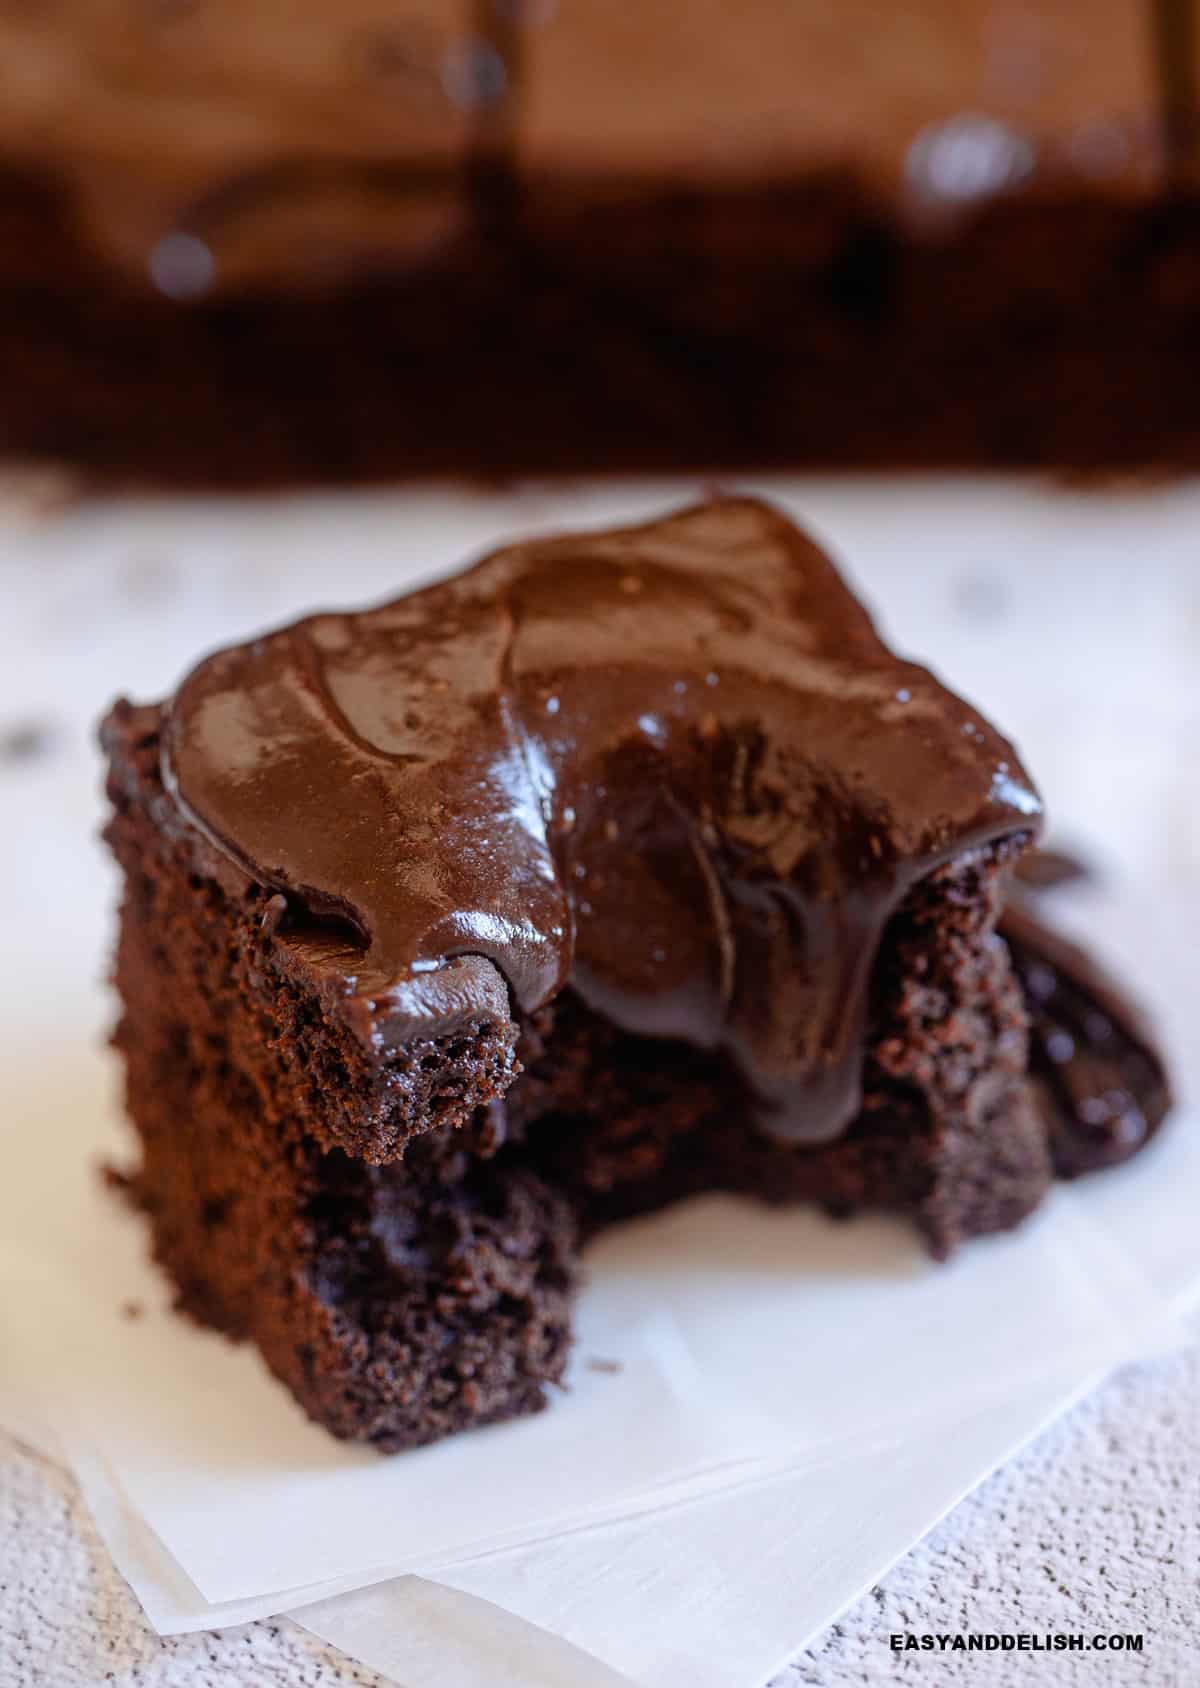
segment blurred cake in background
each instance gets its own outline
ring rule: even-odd
[[[836,7],[813,0],[642,0],[633,8],[586,0],[292,0],[6,0],[0,7],[0,447],[8,457],[60,460],[111,478],[223,484],[666,467],[1002,464],[1101,467],[1194,463],[1200,456],[1196,318],[1200,308],[1200,208],[1192,167],[1197,47],[1190,0],[845,0]]]

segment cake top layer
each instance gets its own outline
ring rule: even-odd
[[[1181,80],[1195,82],[1183,0],[1038,0],[1036,6],[987,0],[843,0],[836,7],[763,0],[644,0],[635,7],[571,0],[408,0],[399,12],[361,0],[65,0],[56,6],[0,6],[0,50],[6,70],[0,155],[42,167],[62,182],[92,246],[132,276],[179,297],[256,284],[286,287],[372,266],[409,267],[458,237],[470,213],[463,166],[498,145],[517,172],[568,184],[699,186],[836,176],[886,211],[952,211],[1028,190],[1139,196],[1163,187],[1162,126],[1171,94],[1161,67],[1169,37]],[[1185,23],[1167,37],[1163,16]]]
[[[833,171],[880,195],[883,203],[979,201],[1036,184],[1037,179],[1116,192],[1143,189],[1153,181],[1159,94],[1152,13],[1142,0],[1039,0],[1032,5],[992,0],[841,0],[837,6],[779,4],[777,0],[688,0],[640,0],[637,6],[615,7],[564,0],[527,32],[517,134],[522,160],[541,169],[713,182]]]
[[[776,509],[751,499],[716,499],[637,528],[539,539],[504,548],[455,578],[364,613],[317,615],[201,662],[170,703],[163,740],[164,778],[185,816],[257,881],[281,891],[324,967],[338,970],[384,1044],[391,1024],[432,1036],[463,1023],[464,997],[493,1013],[498,969],[521,1012],[546,1004],[567,984],[625,1029],[727,1050],[746,1075],[768,1129],[812,1141],[834,1136],[857,1111],[869,978],[885,924],[912,885],[959,851],[1038,828],[1039,800],[1011,745],[924,669],[893,656],[829,560]]]

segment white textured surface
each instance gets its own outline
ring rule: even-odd
[[[1135,1680],[1159,1688],[1193,1688],[1198,1679],[1195,1626],[1200,1549],[1200,1348],[1122,1373],[983,1486],[777,1681],[776,1688],[845,1688],[906,1683],[999,1685],[1037,1683],[1073,1688]],[[68,1477],[5,1438],[0,1451],[0,1688],[204,1688],[231,1682],[251,1688],[330,1688],[382,1680],[322,1647],[286,1620],[164,1640],[152,1634],[91,1528]],[[1089,1654],[911,1657],[892,1655],[887,1638],[893,1631],[1142,1631],[1147,1639],[1141,1656]]]
[[[901,1682],[1193,1684],[1200,1680],[1191,1637],[1200,1550],[1200,1357],[1194,1352],[1127,1373],[1085,1404],[956,1512],[781,1681],[825,1685]],[[1078,787],[1086,758],[1039,753],[1042,724],[1024,713],[1014,649],[1033,661],[1061,664],[1060,711],[1080,737],[1102,735],[1112,772],[1114,862],[1200,884],[1200,781],[1178,774],[1200,728],[1194,657],[1200,625],[1200,576],[1191,560],[1200,500],[1194,487],[1126,500],[1112,511],[1111,544],[1082,543],[1073,500],[1061,500],[1059,544],[1036,560],[1025,553],[1022,500],[1014,500],[963,549],[961,512],[978,496],[969,484],[948,488],[940,506],[960,515],[940,529],[909,485],[901,490],[808,488],[794,499],[836,537],[909,649],[937,656],[1026,743],[1061,815],[1095,798]],[[390,512],[379,503],[366,527],[366,546],[329,581],[329,543],[338,535],[337,513],[318,510],[306,533],[295,523],[273,542],[267,514],[243,564],[236,537],[258,524],[223,519],[127,515],[100,508],[0,524],[4,592],[38,595],[37,635],[70,649],[81,678],[78,704],[29,688],[27,717],[0,719],[0,733],[45,725],[53,754],[31,776],[73,778],[88,764],[81,735],[121,676],[108,674],[103,654],[105,616],[117,611],[144,627],[146,647],[135,687],[159,690],[220,622],[246,629],[317,592],[349,600],[384,588],[392,539]],[[116,1683],[195,1688],[226,1682],[292,1686],[375,1681],[283,1622],[160,1642],[149,1630],[93,1535],[68,1478],[10,1443],[0,1441],[0,1688]],[[1142,1656],[894,1657],[886,1644],[892,1630],[1144,1630]],[[1130,734],[1120,712],[1131,682],[1161,702],[1161,734]],[[464,519],[482,542],[499,530],[486,500],[465,500]],[[1123,784],[1144,795],[1157,787],[1162,804],[1120,804]],[[639,493],[632,506],[650,510],[679,493]],[[927,622],[953,635],[953,651],[926,636]],[[64,811],[77,810],[64,785]]]

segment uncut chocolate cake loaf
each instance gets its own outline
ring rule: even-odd
[[[578,1245],[600,1225],[704,1189],[909,1215],[937,1254],[1026,1216],[1055,1174],[1123,1158],[1157,1124],[1162,1096],[1118,1110],[1111,1097],[1149,1084],[1122,1022],[1100,1068],[1110,1112],[1086,1116],[1087,1087],[1030,1085],[1023,991],[996,925],[1007,871],[1038,832],[1041,804],[1011,745],[924,669],[892,655],[824,554],[770,505],[719,498],[642,527],[516,543],[446,582],[364,613],[322,614],[207,658],[163,705],[116,704],[103,729],[114,814],[106,834],[126,874],[116,971],[128,1101],[143,1153],[133,1187],[184,1309],[235,1337],[251,1339],[308,1412],[335,1433],[391,1450],[540,1407],[566,1361]],[[1051,1042],[1057,997],[1029,926],[1020,952],[1030,980],[1041,964],[1039,1049]]]
[[[1197,465],[1200,454],[1196,319],[1200,306],[1200,38],[1193,0],[646,0],[630,7],[605,0],[289,0],[60,0],[0,7],[0,451],[141,482],[247,484],[707,465]]]

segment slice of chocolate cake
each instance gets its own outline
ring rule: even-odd
[[[116,967],[128,1101],[144,1150],[134,1187],[185,1309],[234,1336],[252,1339],[309,1413],[335,1433],[392,1450],[539,1407],[565,1364],[578,1241],[600,1224],[705,1189],[909,1214],[940,1255],[968,1236],[1013,1225],[1037,1204],[1052,1177],[1051,1123],[1027,1079],[1027,1018],[1007,947],[995,933],[1005,871],[1039,829],[1040,803],[1010,744],[925,670],[891,655],[827,558],[775,509],[723,498],[629,530],[512,545],[450,581],[365,613],[320,615],[206,659],[163,706],[116,705],[103,728],[115,812],[107,835],[127,875]]]

